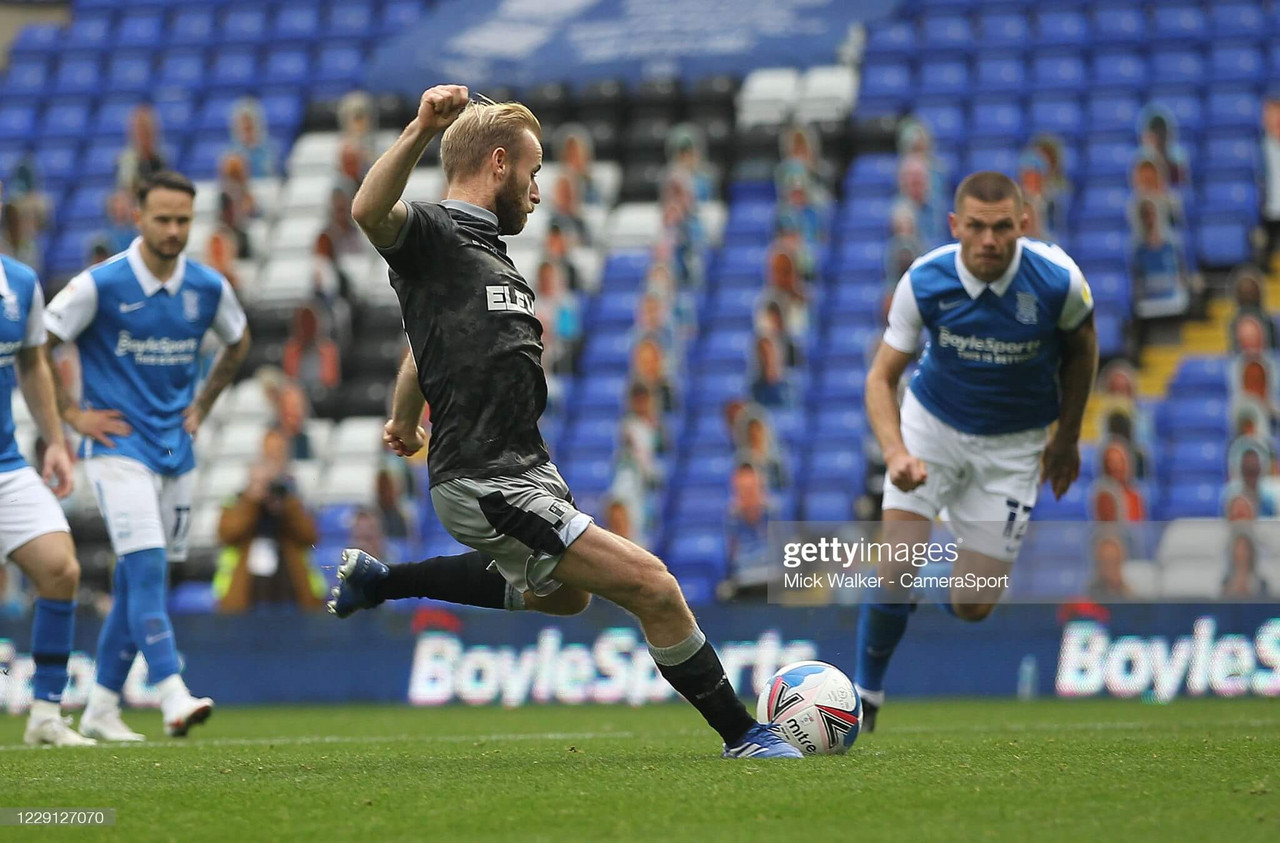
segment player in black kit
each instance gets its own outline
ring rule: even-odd
[[[356,548],[345,551],[331,610],[340,616],[399,597],[425,596],[478,606],[571,614],[584,610],[593,594],[615,602],[638,617],[659,670],[725,740],[725,757],[801,757],[774,730],[756,723],[734,691],[715,652],[696,623],[677,582],[660,560],[636,545],[597,526],[578,510],[536,427],[547,401],[540,324],[533,310],[534,292],[509,259],[501,236],[519,234],[540,199],[536,176],[542,162],[541,128],[535,116],[520,103],[471,103],[466,87],[443,84],[424,92],[416,118],[369,172],[353,202],[353,217],[390,266],[390,280],[398,295],[411,351],[397,378],[392,415],[383,437],[396,453],[410,456],[426,444],[420,423],[425,401],[432,407],[432,435],[428,461],[433,505],[446,529],[475,552],[389,567]],[[432,138],[442,130],[441,159],[448,186],[442,203],[407,202],[401,198],[410,175]]]

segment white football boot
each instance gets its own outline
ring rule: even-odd
[[[214,705],[212,700],[207,697],[198,698],[188,694],[183,695],[175,695],[163,701],[161,707],[164,720],[166,736],[175,737],[185,737],[192,726],[204,723],[211,715]]]
[[[52,707],[51,711],[36,703],[32,708],[24,734],[24,742],[29,745],[49,745],[58,747],[73,746],[96,746],[96,741],[77,733],[71,726],[71,718],[62,716],[56,704],[45,704]]]
[[[113,742],[140,742],[146,740],[145,736],[132,730],[122,721],[120,708],[100,708],[95,710],[87,708],[80,721],[79,730],[82,735],[99,740]]]

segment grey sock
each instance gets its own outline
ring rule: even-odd
[[[694,656],[706,642],[705,634],[696,626],[688,638],[672,646],[658,648],[649,643],[649,651],[656,664],[663,666],[674,666],[684,663]]]

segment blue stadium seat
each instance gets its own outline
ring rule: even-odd
[[[758,242],[754,244],[725,246],[721,251],[718,259],[714,264],[715,277],[738,276],[747,276],[760,279],[764,271],[768,247]]]
[[[1184,358],[1173,379],[1172,384],[1180,396],[1189,393],[1219,396],[1225,396],[1229,366],[1227,357],[1190,357]]]
[[[1021,92],[1028,86],[1025,63],[1019,58],[1006,56],[990,56],[977,58],[976,72],[977,90],[986,93]]]
[[[714,329],[707,333],[698,347],[698,360],[703,363],[720,362],[729,362],[740,363],[745,366],[755,335],[750,329],[723,327]]]
[[[776,184],[772,179],[735,179],[730,186],[730,199],[732,203],[743,202],[759,202],[766,201],[772,203],[776,202],[777,197]]]
[[[815,440],[843,440],[847,442],[859,442],[868,431],[865,413],[860,410],[840,407],[829,407],[818,404],[816,410],[815,416],[811,426],[811,434]]]
[[[95,137],[125,137],[127,130],[129,116],[140,100],[136,95],[121,95],[109,97],[101,102],[94,119],[92,132]]]
[[[681,438],[681,448],[687,451],[698,452],[707,452],[715,450],[727,450],[732,448],[732,443],[721,411],[707,410],[697,415],[691,416]]]
[[[848,488],[860,488],[862,479],[865,474],[865,459],[861,452],[860,443],[850,443],[843,446],[816,448],[809,455],[806,477],[807,484],[823,483],[829,487],[836,484],[844,485]]]
[[[87,13],[75,15],[68,25],[62,40],[62,46],[69,50],[102,49],[110,46],[111,31],[114,20],[114,13]]]
[[[860,402],[865,392],[865,372],[860,368],[843,369],[837,368],[823,371],[818,380],[813,397],[819,404],[838,405]]]
[[[315,514],[316,528],[323,540],[336,541],[344,541],[349,534],[351,524],[357,509],[355,505],[347,504],[324,505],[316,509]]]
[[[960,15],[929,15],[921,21],[921,37],[918,46],[927,52],[950,51],[969,51],[973,46],[973,35],[971,26],[968,18]]]
[[[64,30],[61,24],[53,23],[35,23],[24,26],[17,34],[10,46],[9,52],[11,60],[22,58],[51,57],[61,46]]]
[[[104,216],[106,199],[112,189],[107,187],[79,187],[61,209],[62,220],[67,223],[86,222],[96,222]]]
[[[846,178],[846,184],[854,187],[876,185],[885,185],[892,186],[896,185],[898,161],[896,155],[886,154],[871,154],[858,156],[854,159]]]
[[[177,46],[208,47],[216,41],[216,31],[215,10],[207,7],[195,6],[196,7],[176,9],[166,39],[169,45]]]
[[[45,111],[42,118],[39,134],[43,139],[62,138],[83,138],[89,130],[90,104],[81,98],[54,100]]]
[[[750,388],[745,370],[731,373],[714,372],[701,376],[695,380],[687,394],[689,404],[695,407],[721,408],[728,402],[748,394]]]
[[[216,51],[209,75],[209,86],[214,89],[242,91],[254,85],[259,79],[257,71],[257,53],[251,48],[229,48]]]
[[[160,12],[144,10],[127,12],[121,19],[113,38],[113,47],[124,48],[142,48],[153,49],[166,41],[164,16]]]
[[[967,95],[970,88],[969,70],[967,62],[958,58],[946,58],[921,62],[918,93],[923,96],[956,94],[957,95]]]
[[[54,239],[52,245],[46,252],[45,275],[50,278],[69,278],[85,267],[90,238],[100,226],[96,220],[80,221],[78,226],[73,228],[63,225]]]
[[[1180,483],[1185,483],[1189,480],[1200,482],[1222,482],[1226,480],[1227,470],[1227,443],[1222,441],[1206,440],[1200,441],[1184,440],[1175,443],[1165,451],[1162,467],[1170,478],[1176,477]]]
[[[726,453],[699,453],[695,452],[689,456],[687,463],[683,467],[682,475],[694,484],[727,483],[734,466],[734,460],[733,455]]]
[[[588,457],[593,458],[612,457],[618,442],[619,419],[604,417],[602,418],[586,418],[580,419],[561,435],[560,442],[560,451],[567,453],[572,453],[575,458]]]
[[[227,142],[225,137],[207,137],[196,140],[187,151],[182,160],[182,171],[191,178],[198,180],[215,178],[218,173],[218,166],[220,158],[227,148]]]
[[[28,151],[25,139],[17,140],[0,141],[0,180],[8,180],[13,170],[26,155]],[[0,114],[4,110],[0,108]]]
[[[1247,261],[1251,252],[1248,238],[1250,225],[1242,218],[1232,215],[1226,218],[1205,216],[1202,220],[1196,239],[1197,252],[1202,263],[1208,266],[1226,268]],[[1255,208],[1249,217],[1256,215]]]
[[[1206,66],[1203,54],[1200,50],[1187,46],[1174,46],[1154,49],[1151,55],[1152,78],[1162,84],[1191,84],[1198,85],[1204,81]]]
[[[364,38],[373,34],[375,26],[374,5],[369,2],[358,2],[358,0],[346,0],[331,7],[325,30],[326,38]]]
[[[1220,483],[1193,483],[1177,483],[1169,487],[1159,508],[1158,517],[1163,520],[1171,520],[1183,518],[1209,518],[1221,516],[1221,491],[1222,487]]]
[[[583,353],[585,358],[591,361],[593,370],[615,374],[625,373],[629,367],[631,347],[631,338],[627,333],[598,331],[587,337]]]
[[[1203,213],[1224,212],[1244,212],[1251,215],[1257,210],[1258,196],[1256,184],[1252,180],[1242,181],[1233,180],[1227,181],[1206,180],[1200,195],[1199,212]]]
[[[150,53],[122,52],[112,56],[108,65],[108,82],[109,90],[115,93],[132,92],[145,92],[151,88],[152,64]]]
[[[1047,95],[1033,97],[1030,102],[1029,127],[1033,132],[1046,132],[1068,137],[1078,136],[1083,130],[1083,111],[1077,97],[1068,95]]]
[[[852,496],[851,492],[831,489],[812,489],[805,493],[803,500],[803,517],[805,521],[842,523],[847,522],[853,518]],[[862,476],[849,478],[851,488],[856,487],[860,488]]]
[[[1090,37],[1088,21],[1082,12],[1075,10],[1063,10],[1045,9],[1037,15],[1036,42],[1042,46],[1081,46],[1087,43]]]
[[[82,53],[68,53],[61,58],[55,78],[53,93],[60,95],[96,95],[101,89],[103,82],[101,76],[99,62],[96,54]]]
[[[913,94],[911,67],[905,63],[879,63],[865,66],[861,80],[859,94],[859,108],[861,108],[861,100],[865,98],[892,102],[897,105]]]
[[[1093,41],[1099,44],[1141,44],[1145,43],[1147,25],[1145,16],[1141,7],[1106,4],[1097,5],[1094,14]]]
[[[42,56],[32,56],[12,60],[2,86],[6,99],[16,100],[26,97],[37,98],[43,95],[51,80],[48,60]]]
[[[1257,95],[1250,88],[1230,87],[1209,90],[1207,109],[1208,123],[1216,128],[1229,127],[1254,127],[1257,123],[1261,106]]]
[[[1209,16],[1211,33],[1215,41],[1222,39],[1241,39],[1260,40],[1266,36],[1268,29],[1267,23],[1260,2],[1228,2],[1209,3]]]
[[[272,27],[272,41],[277,42],[297,41],[309,43],[317,39],[320,31],[320,12],[315,3],[292,3],[281,7],[277,12]]]
[[[865,63],[872,64],[887,58],[911,58],[919,54],[920,43],[914,26],[904,21],[883,21],[869,25],[866,46]]]
[[[26,104],[14,104],[10,105],[0,105],[0,139],[18,139],[26,141],[33,135],[36,127],[37,110],[34,106]]]
[[[264,84],[295,85],[305,86],[309,79],[310,63],[310,55],[306,48],[292,46],[276,47],[268,54],[260,77]]]
[[[1102,215],[1108,217],[1123,216],[1129,199],[1129,188],[1115,184],[1112,179],[1091,183],[1082,190],[1080,205],[1081,213],[1092,216]]]
[[[1105,308],[1117,312],[1128,313],[1130,309],[1131,287],[1128,277],[1124,273],[1109,271],[1089,273],[1089,282],[1094,298],[1100,309]]]
[[[221,132],[225,134],[228,130],[231,112],[235,102],[240,97],[236,94],[228,93],[208,96],[197,114],[195,129],[210,134]]]
[[[1225,400],[1206,399],[1203,395],[1185,398],[1171,396],[1158,406],[1155,417],[1157,431],[1164,439],[1215,438],[1225,441],[1228,430],[1228,406]]]
[[[1095,318],[1095,327],[1098,339],[1099,352],[1104,357],[1116,356],[1123,353],[1125,349],[1124,330],[1124,315],[1116,313],[1096,313]]]
[[[836,270],[841,274],[880,277],[884,271],[884,245],[882,241],[870,240],[859,240],[840,244],[836,260]]]
[[[1087,112],[1091,133],[1112,132],[1130,134],[1135,131],[1140,105],[1138,98],[1130,94],[1117,92],[1096,93],[1089,99]]]
[[[1180,87],[1174,88],[1152,89],[1147,101],[1161,104],[1172,112],[1176,118],[1181,132],[1187,136],[1194,136],[1200,132],[1205,123],[1203,98],[1196,93]]]
[[[651,259],[648,251],[640,249],[620,250],[610,252],[604,264],[602,275],[603,284],[611,288],[623,288],[634,289],[640,287],[649,269]]]
[[[35,151],[35,160],[46,187],[58,190],[77,179],[81,142],[79,138],[66,140],[42,142]],[[0,170],[0,177],[8,175]]]
[[[416,23],[423,14],[424,6],[419,0],[388,0],[383,6],[379,26],[381,33],[389,35],[399,35],[407,28]]]
[[[1004,47],[1024,48],[1030,41],[1030,30],[1026,14],[1006,12],[993,12],[980,15],[978,19],[978,42],[983,48]]]
[[[1037,91],[1082,91],[1086,85],[1086,73],[1083,59],[1077,53],[1050,53],[1036,55],[1032,61],[1032,75]]]
[[[967,127],[963,108],[952,100],[921,102],[914,110],[914,116],[928,127],[937,141],[946,144],[963,139],[966,135]]]
[[[1095,53],[1092,67],[1091,84],[1094,89],[1103,88],[1118,88],[1128,91],[1145,88],[1147,81],[1147,69],[1145,60],[1135,52],[1125,50],[1119,51],[1109,50]]]
[[[772,201],[735,201],[730,208],[724,234],[726,244],[739,241],[750,243],[771,239],[777,214],[776,203]]]
[[[1009,143],[987,144],[975,143],[970,145],[964,169],[965,172],[988,171],[1000,172],[1015,177],[1020,153]]]
[[[271,36],[266,9],[248,6],[240,6],[229,9],[223,18],[220,33],[220,40],[225,44],[256,44],[267,40]]]
[[[863,360],[868,351],[869,346],[876,332],[875,329],[869,328],[852,329],[840,327],[829,332],[822,345],[827,355],[844,357],[855,360]]]
[[[711,565],[724,569],[726,562],[726,539],[722,529],[712,530],[703,529],[698,531],[681,531],[673,540],[668,551],[668,560],[674,565],[681,567],[700,564]],[[724,512],[721,512],[720,523],[724,521]]]
[[[975,101],[971,105],[969,124],[971,128],[970,136],[975,139],[992,138],[1007,138],[1012,142],[1024,134],[1024,124],[1023,109],[1017,100],[1003,99],[984,99]]]
[[[1039,522],[1056,521],[1083,521],[1087,519],[1087,493],[1083,483],[1076,482],[1061,499],[1055,499],[1052,491],[1047,484],[1041,486],[1035,507],[1032,514],[1032,519]]]
[[[1266,71],[1262,51],[1253,44],[1228,44],[1216,44],[1211,47],[1209,56],[1210,74],[1213,82],[1246,82],[1251,83],[1265,80]]]
[[[161,56],[157,78],[163,84],[178,86],[186,90],[199,91],[206,83],[205,71],[206,63],[204,51],[193,48],[170,49]]]
[[[1130,142],[1106,141],[1093,141],[1086,146],[1084,166],[1092,178],[1103,178],[1120,176],[1127,177],[1135,153],[1134,144]]]
[[[1203,13],[1198,5],[1185,4],[1155,4],[1151,11],[1153,24],[1152,33],[1158,42],[1169,43],[1178,41],[1196,43],[1204,42],[1208,36],[1208,27]]]
[[[317,82],[355,82],[360,78],[363,62],[363,51],[357,44],[329,43],[320,47],[316,59],[314,74]]]
[[[124,134],[94,140],[89,143],[82,156],[80,164],[82,176],[88,180],[114,180],[116,172],[118,158],[124,142]]]
[[[171,89],[162,96],[156,97],[153,102],[153,106],[162,126],[178,127],[191,125],[195,112],[195,106],[187,89],[180,89],[175,91]]]
[[[1245,179],[1252,178],[1257,171],[1259,146],[1255,138],[1246,133],[1220,136],[1210,136],[1205,142],[1199,160],[1205,162],[1205,171],[1206,175],[1231,173],[1236,177]]]

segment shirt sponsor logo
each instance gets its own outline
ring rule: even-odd
[[[487,309],[491,311],[516,311],[530,316],[534,315],[533,297],[520,291],[510,285],[486,285]]]
[[[0,342],[0,368],[11,366],[14,362],[16,352],[22,347],[23,340],[15,340],[17,341]]]
[[[953,348],[960,359],[976,362],[993,363],[1005,365],[1026,362],[1034,359],[1040,352],[1042,341],[1038,339],[1019,342],[1002,340],[992,337],[983,337],[955,334],[944,326],[940,328],[938,339],[939,348]]]
[[[132,356],[136,365],[187,365],[193,362],[200,343],[200,338],[175,339],[167,337],[134,338],[129,331],[120,331],[114,354],[119,357]]]

